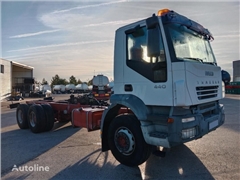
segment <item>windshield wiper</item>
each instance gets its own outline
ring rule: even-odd
[[[211,64],[216,66],[218,64],[215,62],[202,62],[205,64]]]
[[[188,59],[197,61],[203,63],[203,60],[199,58],[185,57],[182,58],[184,59]]]

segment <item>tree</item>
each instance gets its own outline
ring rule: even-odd
[[[48,85],[48,83],[45,79],[44,77],[41,84],[44,85]]]
[[[60,78],[58,82],[58,84],[63,84],[64,85],[68,84],[67,80],[66,79],[62,79]]]
[[[52,86],[58,84],[59,79],[60,79],[58,75],[56,74],[53,78],[52,76],[51,85]]]
[[[52,76],[51,85],[53,88],[53,85],[60,85],[61,84],[65,85],[69,82],[66,81],[66,79],[62,79],[56,74],[53,78]]]
[[[93,85],[93,83],[92,85],[93,79],[92,79],[87,82],[88,86]]]
[[[78,78],[77,84],[82,84],[82,81],[79,79]]]
[[[76,78],[72,75],[69,79],[69,83],[72,84],[77,85],[77,83]]]

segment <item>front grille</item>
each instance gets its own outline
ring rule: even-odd
[[[211,103],[199,105],[199,109],[202,110],[209,109],[210,108],[214,109],[215,107],[215,102]]]
[[[218,91],[218,87],[220,86],[198,86],[200,87],[196,87],[196,92],[199,100],[202,100],[207,99],[217,97]]]

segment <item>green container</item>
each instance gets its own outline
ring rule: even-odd
[[[231,90],[231,94],[240,94],[240,89],[239,88],[237,89],[233,89]]]
[[[236,94],[240,94],[240,89],[236,89]]]
[[[238,81],[234,82],[231,82],[228,84],[233,85],[240,85],[240,82],[236,82]]]

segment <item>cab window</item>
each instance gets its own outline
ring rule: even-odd
[[[160,50],[160,56],[151,58],[147,56],[147,28],[145,27],[139,27],[139,28],[129,32],[130,31],[126,32],[127,44],[127,60],[126,62],[128,67],[134,70],[135,71],[148,79],[153,82],[165,82],[167,79],[167,67],[165,53],[164,48]],[[162,44],[160,47],[164,47],[163,45],[162,39],[161,37],[160,43]]]

